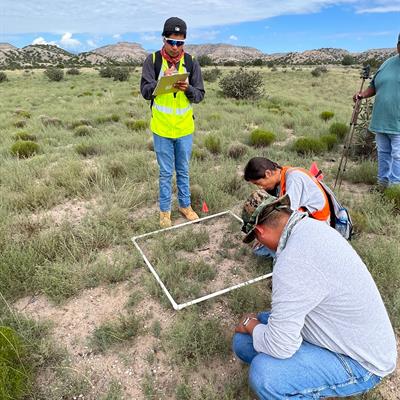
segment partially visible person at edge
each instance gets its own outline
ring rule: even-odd
[[[233,350],[240,359],[250,365],[249,374],[250,385],[260,399],[317,399],[336,396],[341,397],[363,393],[375,387],[384,377],[395,370],[397,354],[395,335],[378,289],[366,266],[351,245],[334,229],[309,217],[304,212],[291,210],[289,195],[277,198],[262,190],[253,193],[244,204],[242,215],[243,220],[244,242],[249,243],[255,239],[276,252],[272,282],[271,312],[245,314],[235,329],[233,340]]]
[[[400,34],[398,35],[397,50],[398,54],[386,60],[380,67],[374,76],[368,88],[361,92],[354,95],[353,100],[369,98],[375,96],[374,106],[370,123],[369,130],[375,134],[376,140],[378,159],[378,184],[380,188],[384,188],[388,186],[400,184],[400,77]]]
[[[330,224],[330,211],[329,202],[326,194],[316,178],[308,171],[302,168],[286,166],[280,166],[275,162],[263,157],[253,157],[246,165],[244,171],[244,179],[252,183],[271,194],[278,196],[288,194],[292,210],[296,210],[300,209],[307,212],[313,218]],[[254,247],[254,253],[259,256],[274,256],[274,252],[257,242]]]
[[[189,174],[189,164],[191,156],[194,127],[194,121],[192,103],[198,103],[203,100],[205,92],[199,63],[193,58],[192,63],[192,69],[188,80],[177,82],[176,87],[179,92],[154,96],[152,94],[157,84],[157,79],[162,76],[169,76],[175,73],[187,72],[184,63],[184,43],[186,38],[187,28],[186,23],[181,19],[174,16],[165,21],[162,34],[163,38],[163,46],[160,52],[162,57],[162,63],[159,77],[155,77],[155,54],[150,54],[144,61],[140,86],[142,95],[145,99],[152,101],[151,108],[152,115],[150,127],[153,134],[154,147],[159,167],[159,190],[160,224],[162,228],[171,226],[172,180],[174,169],[176,174],[178,193],[179,212],[189,220],[194,220],[199,218],[191,206],[191,200]]]

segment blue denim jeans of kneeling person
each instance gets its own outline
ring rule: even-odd
[[[378,156],[378,183],[385,186],[391,185],[400,184],[400,132],[396,134],[376,133],[376,140]]]
[[[261,400],[286,399],[294,400],[299,399],[317,399],[325,397],[342,397],[360,394],[376,386],[382,379],[368,371],[357,362],[349,357],[335,353],[321,347],[303,341],[299,349],[292,357],[285,359],[278,359],[263,353],[257,353],[253,346],[252,335],[236,333],[233,338],[233,350],[240,359],[250,365],[249,376],[250,385]],[[263,312],[258,314],[258,318],[261,323],[267,324],[270,313]]]
[[[165,138],[153,133],[154,147],[156,154],[159,167],[159,202],[161,211],[170,211],[172,199],[172,180],[174,169],[176,172],[176,177],[178,192],[178,199],[179,207],[185,208],[191,205],[190,195],[189,166],[192,148],[193,138],[192,134],[176,139]]]

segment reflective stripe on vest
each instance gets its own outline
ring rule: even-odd
[[[175,95],[172,93],[156,96],[153,103],[152,109],[151,128],[152,132],[164,137],[171,138],[178,138],[190,134],[194,132],[194,124],[192,106],[186,95],[182,91],[178,91]],[[169,68],[167,62],[163,57],[159,78],[164,75],[164,71]],[[186,72],[182,58],[177,72],[182,73]],[[153,53],[153,63],[155,59],[155,53]]]
[[[327,221],[330,216],[330,211],[329,202],[326,194],[316,178],[308,171],[302,168],[295,168],[288,166],[284,166],[281,170],[280,192],[279,197],[283,196],[286,192],[286,175],[292,171],[298,171],[303,173],[310,177],[320,190],[324,198],[325,203],[323,208],[312,213],[310,215],[315,219],[323,221]]]

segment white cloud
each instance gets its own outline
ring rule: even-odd
[[[43,37],[37,37],[39,38],[35,38],[32,42],[32,45],[40,44],[45,45],[49,44],[50,45],[57,45],[55,41],[49,41],[51,42],[46,41]]]
[[[170,10],[166,7],[160,7],[158,0],[110,0],[106,1],[90,0],[72,0],[65,2],[42,0],[29,1],[1,0],[0,26],[3,33],[7,34],[20,33],[48,32],[59,33],[65,32],[78,33],[84,32],[89,34],[100,33],[113,35],[116,31],[122,34],[128,32],[147,32],[156,30],[161,33],[163,24],[166,18],[170,17]],[[400,0],[280,0],[192,0],[189,7],[182,8],[178,14],[188,23],[189,33],[198,29],[218,27],[230,24],[261,20],[282,15],[304,14],[315,13],[326,7],[346,4],[361,12],[382,9],[398,9]]]
[[[237,41],[238,39],[238,37],[234,35],[232,35],[228,38],[231,40]]]
[[[92,40],[90,39],[86,41],[86,42],[88,46],[93,48],[97,47],[97,44]]]
[[[119,34],[114,34],[112,37],[115,39],[120,39],[121,37],[121,35]]]
[[[220,32],[221,31],[215,30],[208,30],[204,31],[200,30],[194,30],[193,32],[189,32],[188,36],[188,40],[189,42],[193,42],[197,40],[197,39],[201,39],[202,42],[213,41],[215,40]]]
[[[60,45],[67,48],[73,48],[71,49],[81,46],[81,42],[79,40],[72,38],[72,33],[68,32],[67,32],[63,34],[60,40]]]
[[[373,1],[368,1],[370,2],[365,1],[364,3],[357,5],[357,13],[361,14],[366,13],[381,13],[400,12],[400,0],[377,0]]]

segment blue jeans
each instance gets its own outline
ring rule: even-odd
[[[185,208],[191,205],[190,194],[189,169],[189,164],[191,155],[193,138],[192,134],[176,139],[172,139],[153,134],[154,148],[156,154],[159,167],[159,202],[161,211],[171,211],[172,189],[172,180],[174,169],[176,172],[176,177],[178,192],[178,198],[179,206]]]
[[[257,353],[253,346],[252,335],[236,333],[233,338],[233,350],[240,359],[250,365],[249,376],[250,385],[260,399],[288,399],[292,400],[301,399],[317,399],[325,397],[341,397],[359,394],[367,391],[376,386],[382,379],[368,371],[357,362],[349,357],[331,351],[304,341],[297,352],[291,357],[287,359],[278,359],[263,353]],[[263,324],[268,323],[269,313],[264,312],[257,315],[259,320]]]
[[[400,184],[400,134],[394,134],[376,133],[376,140],[378,156],[378,183],[385,186],[397,184]]]

